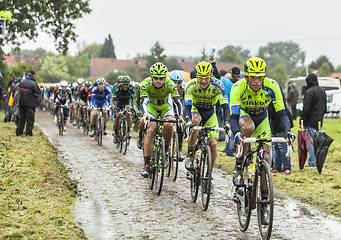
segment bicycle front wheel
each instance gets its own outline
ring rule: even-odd
[[[191,197],[193,202],[196,202],[198,196],[200,181],[200,168],[199,170],[200,165],[197,164],[200,163],[201,159],[199,158],[201,157],[196,154],[195,154],[194,159],[194,171],[190,171],[188,172],[191,182]],[[198,150],[196,147],[195,152],[196,153]]]
[[[102,146],[102,142],[103,126],[103,122],[102,118],[99,118],[98,121],[98,140],[97,138],[98,142],[98,145],[101,146]]]
[[[155,178],[155,172],[156,168],[155,159],[159,158],[158,157],[158,153],[157,150],[155,146],[153,146],[153,151],[151,156],[150,165],[150,174],[148,180],[148,185],[150,190],[152,190],[154,186]]]
[[[178,134],[176,133],[175,132],[173,138],[172,142],[170,158],[170,164],[169,168],[171,173],[171,175],[173,182],[175,182],[177,178],[178,170],[179,151],[179,143]]]
[[[206,210],[208,209],[210,199],[212,183],[211,184],[212,178],[212,169],[211,152],[209,146],[205,146],[205,151],[201,156],[200,171],[201,169],[200,176],[201,191],[202,205],[203,209]]]
[[[160,196],[163,184],[164,174],[164,173],[166,161],[166,157],[164,140],[163,137],[161,141],[159,144],[161,144],[159,147],[159,154],[156,156],[158,156],[155,160],[156,165],[155,174],[155,193]]]
[[[122,144],[122,150],[124,155],[126,154],[128,143],[128,128],[126,120],[124,118],[123,122],[123,126],[121,138]]]
[[[261,239],[266,240],[270,239],[272,230],[273,223],[274,205],[274,197],[272,177],[269,164],[263,159],[260,163],[258,174],[259,174],[258,178],[257,187],[257,215],[259,234]]]

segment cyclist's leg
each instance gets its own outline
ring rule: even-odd
[[[188,149],[187,158],[185,164],[185,168],[190,171],[193,171],[194,167],[193,163],[194,159],[194,149],[195,143],[198,137],[199,132],[197,131],[199,130],[194,130],[192,129],[190,137],[188,141]],[[201,115],[200,115],[198,110],[193,106],[192,107],[192,112],[191,110],[192,116],[192,122],[194,126],[199,126],[201,121]]]
[[[168,152],[170,142],[173,136],[173,123],[165,123],[164,126],[164,131],[165,147],[165,151]],[[162,110],[161,111],[161,118],[163,118],[169,120],[175,120],[174,115],[174,111],[172,105],[172,103],[168,103],[168,101],[166,105],[165,103]]]
[[[97,113],[98,115],[97,109],[92,109],[90,117],[91,128],[91,132],[90,137],[93,137],[95,133],[95,127],[97,123]]]
[[[203,126],[208,127],[219,127],[218,117],[217,116],[213,108],[208,110],[202,111],[200,111],[200,115],[202,116],[202,122]],[[217,143],[219,136],[219,132],[213,131],[212,131],[208,133],[209,141],[209,146],[211,151],[212,169],[213,169],[215,161],[217,157],[218,152],[217,147]]]

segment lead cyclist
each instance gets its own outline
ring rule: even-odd
[[[278,84],[275,80],[266,77],[266,71],[267,67],[266,63],[263,59],[256,57],[252,57],[247,60],[244,65],[245,77],[234,84],[231,91],[231,115],[230,122],[233,133],[235,137],[235,142],[244,144],[245,137],[266,137],[271,138],[271,129],[269,123],[267,108],[272,100],[278,118],[285,133],[285,137],[289,143],[289,138],[293,138],[290,132],[290,122],[285,110],[282,93]],[[240,185],[243,183],[242,174],[242,161],[247,149],[246,144],[243,149],[243,154],[241,158],[236,158],[236,162],[233,174],[233,185]],[[264,149],[265,149],[264,156],[265,160],[269,163],[269,156],[270,148],[268,144],[265,144]],[[264,195],[261,196],[266,196],[266,192]]]

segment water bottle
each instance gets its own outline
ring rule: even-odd
[[[247,170],[248,176],[248,183],[252,184],[254,179],[255,173],[255,167],[252,163],[248,166]]]
[[[210,56],[214,56],[216,48],[214,47],[212,47],[210,54]]]

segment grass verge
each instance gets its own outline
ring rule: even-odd
[[[75,221],[74,217],[70,209],[74,202],[77,195],[77,187],[68,177],[63,165],[58,161],[56,149],[51,145],[45,135],[37,127],[34,130],[35,137],[15,136],[15,125],[10,123],[3,123],[4,113],[0,113],[0,136],[1,134],[0,144],[0,239],[85,239],[84,233],[79,227],[79,223]]]

